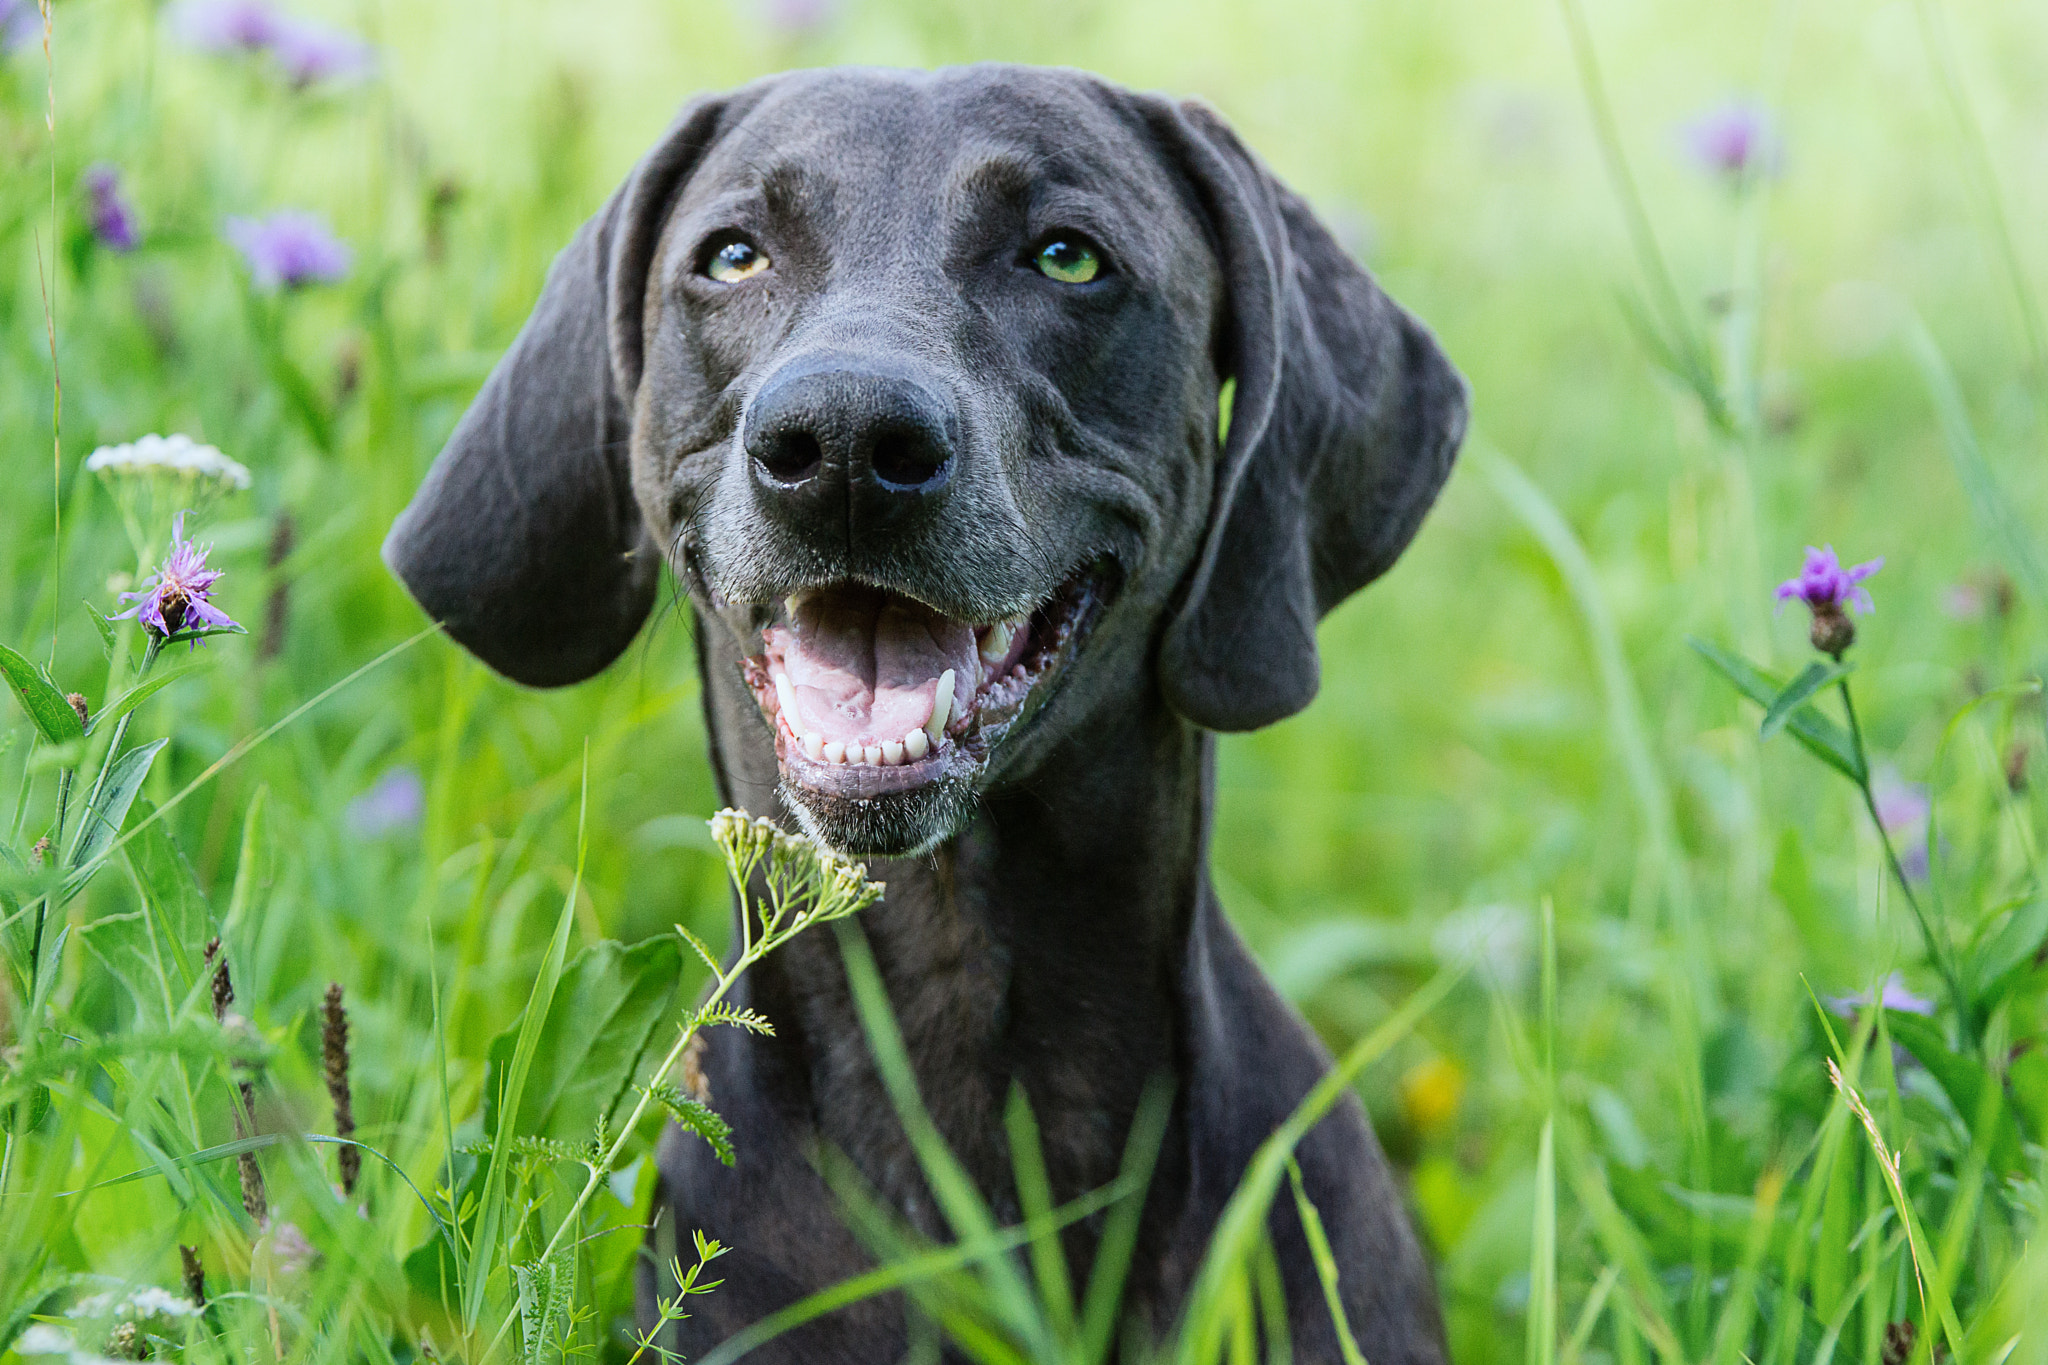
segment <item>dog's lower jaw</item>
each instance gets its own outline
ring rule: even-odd
[[[839,851],[858,857],[914,858],[924,856],[959,834],[971,820],[977,800],[971,780],[947,774],[918,788],[874,798],[843,797],[818,792],[784,778],[776,785],[779,798],[804,832]]]

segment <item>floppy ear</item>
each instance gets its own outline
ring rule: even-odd
[[[1248,731],[1293,714],[1310,703],[1320,683],[1315,628],[1323,613],[1389,568],[1413,536],[1446,478],[1467,425],[1466,387],[1423,325],[1385,295],[1333,239],[1300,198],[1277,181],[1214,112],[1191,102],[1161,107],[1153,125],[1177,156],[1208,218],[1225,279],[1227,311],[1218,366],[1236,381],[1230,426],[1217,466],[1207,535],[1162,638],[1160,677],[1167,701],[1182,717],[1212,730]]]
[[[645,288],[663,224],[685,179],[718,133],[726,100],[694,103],[554,261],[532,315],[490,375],[385,541],[382,557],[427,613],[489,666],[517,682],[549,687],[580,681],[603,669],[627,647],[652,608],[661,553],[648,536],[631,491],[629,467],[630,415],[641,372]]]

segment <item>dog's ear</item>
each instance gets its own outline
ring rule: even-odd
[[[1427,329],[1386,295],[1332,238],[1301,199],[1279,182],[1212,111],[1197,103],[1159,103],[1150,122],[1190,182],[1209,224],[1225,280],[1227,314],[1218,341],[1218,369],[1236,382],[1229,426],[1215,473],[1209,527],[1162,638],[1160,675],[1166,699],[1180,715],[1208,729],[1252,730],[1299,711],[1313,699],[1320,679],[1314,628],[1324,612],[1386,570],[1408,544],[1446,478],[1467,424],[1466,387]]]
[[[686,178],[718,135],[730,105],[711,99],[692,104],[555,260],[530,318],[491,373],[384,543],[383,558],[427,613],[486,664],[515,681],[543,687],[579,682],[604,668],[627,647],[652,608],[661,554],[647,533],[629,485],[630,415],[642,368],[642,323],[648,276],[666,218]]]

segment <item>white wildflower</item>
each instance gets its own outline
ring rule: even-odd
[[[152,433],[129,443],[100,447],[89,456],[84,467],[109,479],[128,474],[168,473],[220,484],[222,490],[247,490],[251,484],[250,470],[211,445],[202,444],[185,435],[177,433],[167,437]]]

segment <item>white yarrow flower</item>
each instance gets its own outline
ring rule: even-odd
[[[100,447],[89,456],[84,467],[109,479],[130,474],[142,475],[168,473],[218,483],[222,490],[246,490],[252,484],[249,470],[211,445],[202,444],[183,434],[163,436],[152,433],[129,443]]]

